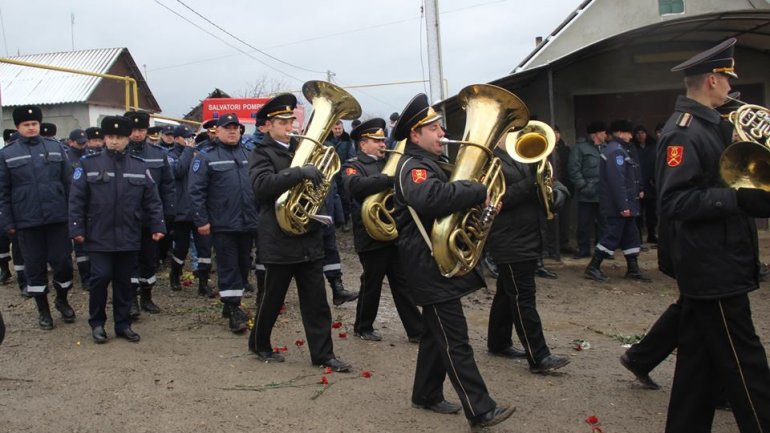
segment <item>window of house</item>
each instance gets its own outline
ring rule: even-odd
[[[659,11],[660,15],[675,14],[679,14],[684,12],[684,0],[658,0],[659,7]]]

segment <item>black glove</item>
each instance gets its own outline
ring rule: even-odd
[[[309,180],[316,186],[320,185],[323,181],[323,174],[314,166],[309,164],[304,166],[300,169],[302,174],[303,178]]]
[[[553,205],[551,211],[554,213],[560,213],[565,203],[567,197],[566,193],[559,189],[553,189]]]
[[[738,206],[742,210],[748,215],[757,218],[766,218],[770,217],[770,193],[761,189],[751,188],[739,188],[736,193]]]

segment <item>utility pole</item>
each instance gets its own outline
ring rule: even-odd
[[[71,51],[74,51],[74,29],[75,21],[74,12],[71,12]]]
[[[443,75],[442,58],[440,38],[440,28],[439,19],[438,0],[425,0],[425,9],[427,48],[429,72],[430,99],[432,104],[446,97],[442,84],[444,80]]]
[[[332,82],[332,78],[337,75],[330,70],[327,70],[326,72],[327,78],[327,82]]]

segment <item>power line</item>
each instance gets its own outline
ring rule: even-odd
[[[236,40],[256,51],[278,62],[294,68],[313,73],[326,73],[326,71],[319,71],[306,68],[290,63],[269,54],[257,48],[226,30],[209,19],[186,4],[181,0],[177,0],[177,2],[202,19]]]
[[[5,27],[1,9],[0,10],[0,26],[2,26],[2,34],[5,53],[6,57],[8,56],[8,49],[6,35]]]
[[[301,82],[305,81],[279,69],[253,56],[240,48],[233,45],[216,35],[200,26],[157,0],[154,0],[157,4],[204,32],[223,43],[245,55],[271,69],[297,81]]]

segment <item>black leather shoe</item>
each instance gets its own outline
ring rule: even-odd
[[[92,335],[93,339],[96,344],[102,344],[107,343],[108,339],[107,335],[103,326],[97,326],[92,329]]]
[[[257,351],[256,353],[258,360],[268,363],[277,363],[284,362],[285,358],[280,354],[276,352],[265,352]]]
[[[495,356],[513,359],[526,357],[526,352],[517,348],[513,346],[497,351],[489,351],[489,354]]]
[[[637,380],[641,385],[643,389],[657,390],[661,387],[650,377],[648,373],[644,373],[640,371],[633,366],[629,357],[624,353],[620,358],[620,362],[622,366],[634,374]]]
[[[433,404],[425,405],[414,403],[411,405],[415,408],[429,410],[441,414],[456,414],[463,408],[458,404],[453,403],[446,400],[441,401]]]
[[[570,363],[570,359],[566,357],[551,354],[537,363],[535,366],[529,368],[532,373],[538,373],[540,374],[549,372],[564,367]]]
[[[584,272],[584,276],[586,279],[590,279],[595,281],[604,282],[608,281],[610,279],[598,268],[589,266]]]
[[[152,287],[142,287],[140,295],[140,305],[142,310],[147,312],[151,314],[156,314],[160,313],[160,309],[154,302],[152,298]]]
[[[231,332],[235,333],[239,333],[243,332],[248,328],[247,323],[249,319],[247,314],[238,306],[234,305],[227,305],[230,309],[229,320],[229,327]]]
[[[516,408],[509,406],[498,406],[484,414],[469,420],[472,431],[478,431],[483,428],[493,426],[499,424],[507,419],[515,412]]]
[[[539,267],[538,269],[537,267],[535,274],[537,277],[551,279],[558,279],[558,274],[545,268],[546,267]]]
[[[116,332],[116,335],[121,338],[125,339],[130,342],[135,343],[139,342],[140,340],[140,335],[135,332],[130,328],[127,328],[124,330]]]
[[[327,367],[331,368],[333,372],[349,372],[352,367],[351,364],[348,363],[335,358],[331,358],[323,363],[321,366],[323,367]]]
[[[329,281],[332,289],[333,299],[333,304],[336,306],[342,305],[344,303],[349,302],[355,300],[359,297],[359,293],[352,292],[345,289],[341,278],[337,277],[338,278],[330,278]]]
[[[365,331],[361,332],[357,332],[354,334],[363,340],[370,341],[381,341],[382,339],[381,335],[375,331]]]
[[[75,323],[76,318],[75,312],[69,304],[66,298],[57,296],[55,299],[54,306],[60,313],[64,322],[69,323]]]
[[[48,330],[52,330],[54,327],[53,320],[51,316],[50,311],[39,311],[39,325],[41,329]]]

